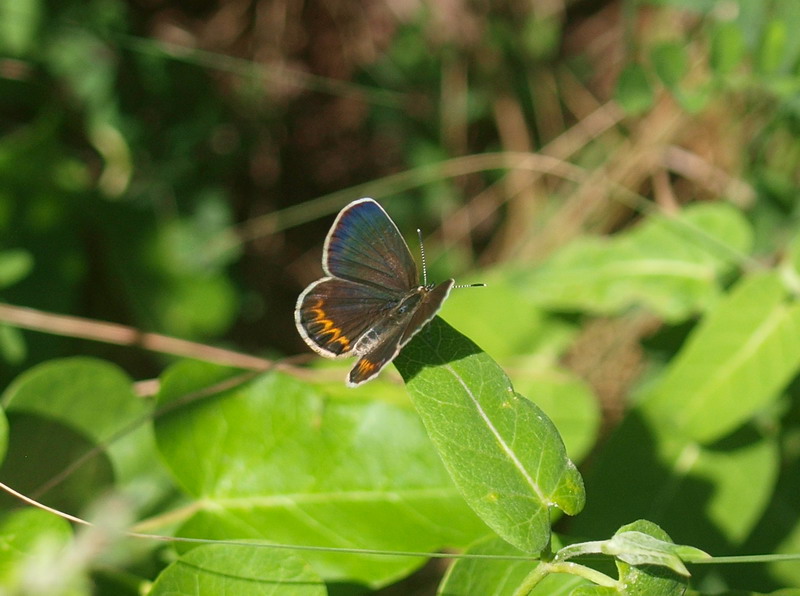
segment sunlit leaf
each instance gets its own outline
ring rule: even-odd
[[[665,42],[654,47],[651,53],[650,57],[656,72],[659,76],[666,87],[673,89],[681,82],[688,72],[688,58],[686,48],[684,44],[673,42]]]
[[[41,25],[44,7],[42,2],[38,0],[0,0],[0,53],[15,56],[20,56],[32,50],[36,42],[38,30]]]
[[[168,566],[159,576],[148,593],[151,596],[201,596],[215,594],[234,594],[238,596],[257,596],[289,594],[299,596],[324,596],[328,593],[324,583],[305,561],[296,554],[274,549],[220,544],[200,546],[190,551]]]
[[[441,596],[468,596],[472,595],[491,596],[513,596],[524,579],[538,563],[536,560],[507,560],[501,559],[466,558],[456,560],[448,571],[438,589],[437,594]],[[587,580],[573,575],[563,574],[550,574],[539,583],[525,596],[568,596],[576,586],[587,584]],[[489,555],[524,556],[524,553],[497,537],[490,537],[477,541],[463,553],[477,555]]]
[[[0,410],[0,463],[5,456],[8,443],[8,421],[5,415],[5,411]]]
[[[679,574],[689,578],[690,574],[684,563],[680,553],[688,553],[696,559],[704,552],[684,545],[676,545],[670,541],[655,537],[637,530],[628,529],[617,533],[609,540],[605,542],[602,552],[612,556],[631,565],[656,565],[666,567]],[[706,559],[710,555],[705,555]]]
[[[709,307],[720,295],[725,277],[732,269],[740,252],[748,250],[752,241],[749,227],[739,212],[724,203],[689,207],[677,218],[658,216],[649,218],[636,228],[611,238],[585,238],[577,240],[557,253],[537,270],[518,272],[517,285],[527,298],[539,306],[556,310],[580,310],[601,314],[619,313],[635,305],[641,305],[651,309],[667,320],[679,321],[693,313]]]
[[[12,285],[27,275],[32,269],[34,264],[32,256],[28,251],[22,250],[7,250],[0,253],[0,288]]]
[[[679,533],[683,541],[711,552],[745,539],[757,523],[773,491],[778,472],[778,446],[774,438],[759,436],[752,432],[744,432],[725,443],[704,447],[675,433],[661,433],[657,423],[644,421],[635,410],[612,435],[595,462],[587,480],[587,491],[602,497],[587,501],[586,511],[573,522],[572,529],[579,534],[591,536],[607,535],[614,531],[614,527],[633,517],[669,523],[671,531]]]
[[[786,53],[787,39],[788,34],[787,25],[783,20],[775,19],[769,22],[765,28],[758,54],[758,67],[761,73],[767,74],[776,73],[784,62],[784,57]]]
[[[216,383],[230,379],[231,372],[187,361],[169,371],[163,380],[162,405],[195,391],[212,391],[209,395],[166,414],[155,422],[159,448],[178,483],[195,499],[194,512],[179,530],[183,535],[208,538],[248,538],[303,545],[424,552],[468,543],[488,531],[465,504],[444,470],[415,413],[407,408],[360,398],[327,400],[314,387],[280,374],[268,374],[246,384],[215,390]],[[313,552],[304,555],[322,577],[380,585],[405,574],[422,563],[420,558]]]
[[[0,357],[7,362],[11,364],[17,365],[24,361],[27,352],[27,348],[23,334],[18,328],[4,324],[0,324]]]
[[[733,23],[728,22],[718,24],[713,28],[711,40],[712,41],[710,58],[711,64],[717,74],[724,75],[728,74],[734,70],[741,62],[744,56],[744,41],[741,28]]]
[[[668,431],[705,443],[712,441],[732,431],[777,397],[781,390],[800,368],[800,303],[789,297],[777,273],[767,273],[745,277],[724,300],[720,301],[693,333],[658,383],[654,384],[643,398],[643,408],[654,421]]]
[[[441,316],[462,333],[480,345],[482,349],[494,359],[504,363],[506,357],[532,353],[548,349],[542,345],[548,343],[556,332],[550,331],[553,324],[542,310],[532,307],[512,281],[513,274],[502,269],[483,273],[475,282],[486,283],[486,287],[454,289],[441,310]],[[568,338],[559,343],[568,344]]]
[[[527,370],[515,369],[515,386],[522,395],[535,396],[536,405],[540,407],[554,423],[565,444],[570,459],[580,463],[595,443],[599,430],[601,413],[597,398],[586,384],[569,371],[561,370],[551,367],[536,369],[532,366]]]
[[[65,591],[57,594],[66,594],[66,577],[57,576],[53,564],[56,557],[63,557],[65,549],[71,541],[72,533],[69,523],[56,515],[34,508],[26,508],[7,513],[0,518],[0,585],[3,593],[23,594],[42,593],[30,590],[63,587]],[[4,592],[7,588],[12,592]]]
[[[437,317],[413,339],[395,363],[406,381],[416,408],[449,473],[469,504],[488,525],[510,543],[526,552],[538,552],[547,545],[550,534],[550,507],[557,507],[572,516],[581,511],[585,498],[581,476],[566,455],[564,445],[554,425],[533,402],[515,392],[504,372],[477,346]]]
[[[670,546],[671,540],[668,534],[655,524],[645,520],[640,520],[619,528],[614,538],[625,536],[637,536],[623,541],[620,545],[628,553],[616,555],[619,579],[624,588],[621,592],[624,596],[681,596],[684,592],[688,582],[685,576],[685,568]],[[649,536],[654,540],[648,540]]]
[[[615,90],[615,99],[628,115],[639,115],[652,107],[654,100],[654,92],[648,79],[646,71],[641,65],[633,63],[625,67],[619,76]]]

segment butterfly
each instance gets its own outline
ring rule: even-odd
[[[359,358],[347,376],[347,386],[355,387],[374,378],[436,314],[454,286],[454,279],[448,279],[438,284],[428,283],[423,259],[423,282],[420,286],[418,268],[405,241],[395,224],[381,206],[371,198],[362,198],[349,203],[338,214],[326,238],[323,251],[322,266],[325,276],[309,285],[298,297],[295,310],[295,322],[300,335],[313,350],[325,357],[334,358],[353,356]]]

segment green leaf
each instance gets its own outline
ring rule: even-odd
[[[675,433],[703,443],[708,443],[730,433],[775,399],[800,367],[800,304],[789,297],[777,273],[761,273],[744,278],[734,288],[698,326],[660,380],[642,399],[645,413],[668,433]]]
[[[323,596],[328,593],[325,585],[309,564],[297,555],[289,552],[261,547],[236,546],[220,544],[201,546],[193,549],[171,564],[160,574],[148,594],[152,596],[197,596],[217,594],[234,594],[238,596],[256,596],[288,594],[295,596]]]
[[[741,29],[734,23],[728,22],[716,23],[711,35],[711,50],[710,61],[712,67],[718,75],[726,75],[731,73],[743,60],[745,48],[744,45],[744,40]]]
[[[656,72],[666,87],[672,90],[676,88],[686,75],[688,71],[688,58],[685,44],[674,42],[665,42],[653,48],[651,54],[651,60]]]
[[[147,411],[146,405],[133,394],[131,381],[119,368],[105,361],[80,357],[52,361],[33,367],[17,378],[2,395],[2,402],[9,411],[21,411],[35,413],[65,422],[98,441],[106,440],[109,435],[123,427],[128,420]]]
[[[24,361],[27,353],[27,349],[24,337],[21,331],[17,328],[1,323],[0,324],[0,354],[5,361],[11,364],[17,365]]]
[[[788,33],[786,23],[782,20],[774,19],[769,22],[765,28],[758,54],[758,60],[757,64],[759,72],[763,74],[772,74],[777,72],[783,64],[786,52],[787,38]]]
[[[597,586],[578,586],[575,590],[569,593],[569,596],[619,596],[620,592],[618,589],[609,587]]]
[[[710,83],[706,82],[701,82],[689,89],[680,88],[673,91],[675,98],[683,109],[692,114],[697,114],[707,107],[712,99],[715,99],[715,91]]]
[[[670,541],[658,538],[634,529],[617,532],[610,540],[604,542],[603,552],[631,565],[658,565],[669,568],[676,573],[686,577],[691,576],[683,561],[682,556],[689,556],[694,560],[710,557],[699,549],[684,545],[676,545]]]
[[[765,563],[765,571],[773,578],[777,585],[788,586],[800,586],[800,566],[796,557],[800,550],[800,524],[795,520],[800,520],[800,501],[797,497],[800,492],[800,428],[797,417],[800,412],[800,403],[794,398],[791,410],[784,419],[788,423],[781,429],[782,444],[780,476],[771,496],[770,507],[765,507],[765,513],[741,550],[746,553],[765,553],[794,556],[794,559],[774,560]]]
[[[597,458],[587,479],[587,492],[603,497],[588,501],[586,509],[571,527],[573,533],[592,536],[610,534],[618,524],[633,516],[670,523],[670,530],[679,533],[684,541],[713,552],[742,542],[758,523],[774,489],[780,460],[776,438],[759,436],[752,431],[740,433],[727,441],[704,447],[678,434],[662,432],[658,422],[645,419],[634,409],[612,435]]]
[[[795,296],[800,296],[800,234],[795,234],[786,247],[784,258],[780,265],[779,270],[783,282],[791,293]]]
[[[595,442],[600,416],[598,402],[588,386],[566,370],[556,364],[575,337],[576,326],[560,317],[547,315],[541,310],[532,306],[510,279],[513,275],[508,271],[498,269],[483,273],[474,279],[488,283],[486,288],[465,288],[445,302],[441,315],[450,325],[479,345],[488,354],[508,371],[513,371],[514,384],[518,393],[535,397],[535,402],[555,424],[573,461],[580,461]],[[337,380],[339,391],[353,391]]]
[[[527,60],[548,60],[554,57],[561,43],[563,28],[561,20],[553,16],[543,17],[533,11],[525,22],[520,36]]]
[[[581,461],[595,444],[599,430],[601,413],[597,398],[586,384],[569,371],[551,367],[536,367],[531,363],[526,366],[517,366],[517,378],[514,383],[521,394],[535,396],[536,403],[554,423],[565,445],[570,459],[577,462]]]
[[[619,578],[616,586],[581,586],[571,596],[683,596],[687,585],[688,571],[677,553],[686,548],[674,545],[668,535],[655,524],[646,520],[638,520],[619,529],[615,535],[609,540],[575,544],[566,547],[557,553],[556,558],[566,559],[581,554],[600,552],[614,556]],[[565,551],[570,551],[569,556],[564,556]]]
[[[96,497],[111,488],[114,478],[113,466],[105,452],[101,451],[82,461],[81,465],[71,470],[68,476],[62,477],[62,473],[96,447],[84,434],[61,422],[35,414],[8,411],[9,437],[7,452],[0,468],[0,476],[3,482],[22,494],[37,495],[38,500],[56,509],[73,512],[80,511]],[[18,505],[19,500],[3,492],[0,495],[0,508],[11,508]],[[57,484],[51,484],[55,478],[59,480]]]
[[[468,594],[480,594],[488,596],[499,596],[505,594],[512,594],[514,590],[539,562],[532,557],[530,561],[518,560],[468,558],[456,559],[447,572],[436,593],[444,596]],[[523,552],[498,537],[490,536],[477,541],[464,551],[465,555],[496,555],[525,556]]]
[[[191,516],[179,530],[182,535],[207,538],[246,538],[312,546],[428,552],[447,546],[461,546],[488,532],[457,493],[431,446],[417,416],[410,409],[359,398],[327,400],[311,386],[281,374],[266,374],[252,381],[222,390],[214,384],[231,378],[231,372],[195,362],[184,362],[169,370],[162,381],[161,403],[167,403],[198,390],[206,391],[206,397],[169,412],[155,422],[158,445],[177,482],[195,499]],[[313,552],[305,557],[325,579],[353,581],[378,586],[403,576],[423,562],[420,558]]]
[[[612,541],[620,550],[616,555],[619,579],[624,588],[622,592],[625,596],[681,596],[686,589],[688,572],[669,545],[672,541],[666,533],[654,523],[644,520],[638,520],[619,529]]]
[[[0,586],[11,591],[2,593],[23,594],[45,593],[36,590],[37,584],[40,591],[48,584],[37,583],[37,573],[60,583],[64,589],[65,578],[54,576],[53,562],[56,557],[63,557],[63,551],[71,541],[72,533],[70,525],[65,520],[50,513],[34,508],[24,508],[5,514],[0,521]],[[66,590],[57,594],[66,594]]]
[[[41,0],[0,0],[0,54],[19,56],[25,55],[32,50],[37,41],[37,36],[43,11]]]
[[[0,409],[0,462],[2,462],[5,457],[8,445],[8,432],[9,434],[8,421],[4,411]]]
[[[516,283],[527,298],[537,305],[554,310],[579,310],[605,315],[621,313],[635,305],[643,305],[670,321],[679,321],[698,311],[708,308],[719,296],[724,278],[733,268],[738,255],[749,250],[752,241],[749,227],[739,211],[728,205],[719,203],[693,206],[684,210],[679,217],[653,216],[634,229],[611,238],[585,238],[577,240],[558,252],[537,270],[519,272]]]
[[[516,560],[473,558],[461,558],[456,560],[447,572],[436,593],[441,596],[511,596],[538,563],[536,560]],[[567,595],[577,586],[586,584],[587,580],[573,575],[565,574],[550,574],[541,581],[525,596],[544,596]],[[477,541],[463,552],[469,555],[525,556],[525,554],[498,537],[492,536]]]
[[[414,404],[445,466],[467,502],[484,521],[503,538],[524,552],[540,552],[548,543],[550,532],[549,508],[555,506],[572,516],[581,511],[585,498],[581,476],[566,455],[563,443],[554,425],[534,403],[515,392],[504,372],[480,348],[437,317],[412,340],[395,362],[408,387]]]
[[[694,547],[674,544],[664,532],[654,524],[646,520],[639,520],[618,530],[611,539],[605,540],[571,544],[559,550],[555,556],[555,561],[565,561],[583,555],[598,553],[609,555],[630,565],[652,565],[666,567],[678,574],[687,577],[691,576],[684,564],[684,560],[697,561],[711,558],[708,554]]]
[[[497,270],[483,273],[477,281],[487,283],[486,287],[458,289],[452,292],[442,309],[441,316],[465,335],[477,343],[496,360],[503,361],[508,357],[526,354],[544,349],[543,342],[550,341],[547,337],[552,325],[543,311],[531,307],[530,302],[523,297],[512,281],[512,275],[508,271]],[[498,305],[504,306],[499,310]]]
[[[685,83],[689,70],[689,57],[686,44],[682,42],[667,42],[654,47],[651,53],[651,58],[655,71],[683,109],[691,113],[697,113],[703,109],[713,97],[710,87],[706,81]]]
[[[117,489],[128,491],[137,498],[137,505],[143,508],[158,503],[172,490],[166,472],[158,459],[149,422],[152,405],[133,395],[131,381],[119,368],[104,361],[87,358],[70,358],[45,363],[29,369],[9,386],[2,398],[12,422],[9,453],[1,471],[15,488],[24,492],[37,490],[53,481],[57,481],[47,492],[45,500],[49,505],[74,511],[84,507],[115,480]]]
[[[220,275],[187,276],[164,279],[162,289],[154,291],[153,304],[159,325],[171,333],[181,337],[204,337],[220,333],[227,328],[237,309],[235,291],[229,280]]]
[[[7,250],[0,253],[0,288],[11,286],[28,275],[33,268],[34,263],[32,255],[27,250]]]
[[[632,63],[624,67],[620,74],[615,89],[615,98],[627,115],[638,115],[644,113],[652,107],[654,102],[654,93],[647,76],[645,69],[640,64]]]
[[[31,413],[64,424],[99,444],[104,443],[137,420],[145,421],[151,406],[134,395],[131,381],[121,369],[105,361],[89,358],[77,357],[52,361],[33,367],[15,379],[2,396],[2,402],[8,411]],[[128,468],[138,461],[142,443],[147,441],[145,424],[142,430],[129,434],[109,446],[109,454],[118,472],[124,476],[129,474]]]
[[[42,59],[47,63],[50,71],[62,81],[90,115],[87,119],[94,127],[101,122],[109,122],[115,99],[113,88],[117,65],[113,55],[108,49],[96,31],[75,31],[68,29],[59,29],[48,39],[48,43],[41,48]],[[93,68],[88,70],[85,65],[91,61]]]
[[[787,524],[790,515],[797,520],[798,510],[797,496],[798,492],[798,478],[800,478],[800,462],[795,460],[792,466],[784,471],[785,482],[779,485],[776,491],[775,502],[779,505],[768,510],[763,521],[759,526],[755,543],[760,549],[754,552],[766,552],[793,556],[800,552],[800,523]],[[795,559],[770,561],[767,565],[769,573],[781,585],[796,586],[800,585],[800,566]],[[773,543],[778,536],[778,544]]]

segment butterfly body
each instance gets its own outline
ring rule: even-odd
[[[350,203],[340,212],[326,238],[323,254],[323,270],[326,276],[310,284],[299,297],[295,310],[295,320],[300,335],[313,350],[326,357],[358,356],[358,360],[348,376],[347,385],[356,386],[373,378],[395,357],[406,343],[435,316],[454,284],[452,278],[439,284],[420,284],[418,269],[405,241],[394,223],[379,204],[371,199],[365,198]]]

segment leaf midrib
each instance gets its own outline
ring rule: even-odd
[[[300,504],[328,504],[334,502],[344,502],[377,503],[381,502],[394,503],[407,502],[416,500],[445,499],[460,498],[460,494],[454,486],[445,488],[438,488],[383,491],[379,489],[372,490],[350,491],[300,492],[269,495],[257,495],[236,497],[208,495],[199,497],[199,502],[203,505],[209,504],[210,508],[221,507],[273,507]]]
[[[716,392],[732,376],[732,372],[742,367],[744,363],[756,354],[759,350],[770,338],[774,330],[778,328],[785,318],[787,309],[783,307],[773,312],[755,331],[746,342],[742,344],[741,349],[733,353],[722,366],[716,369],[716,373],[709,376],[694,395],[701,395],[703,399],[693,399],[676,415],[676,423],[681,427],[687,424],[700,408],[705,407],[707,396]]]
[[[513,466],[519,474],[536,494],[542,504],[548,502],[539,486],[531,476],[514,451],[507,443],[484,410],[480,403],[460,374],[457,373],[448,363],[442,367],[449,372],[463,388],[486,426],[492,434],[505,454],[512,463]]]
[[[589,267],[585,270],[577,271],[569,271],[561,273],[553,274],[554,278],[562,279],[572,277],[584,279],[585,271],[591,271],[594,279],[614,278],[619,279],[621,274],[628,275],[632,273],[640,277],[653,277],[666,276],[704,280],[714,279],[715,274],[713,268],[701,264],[689,263],[682,261],[673,261],[655,258],[657,259],[644,259],[626,260]]]

